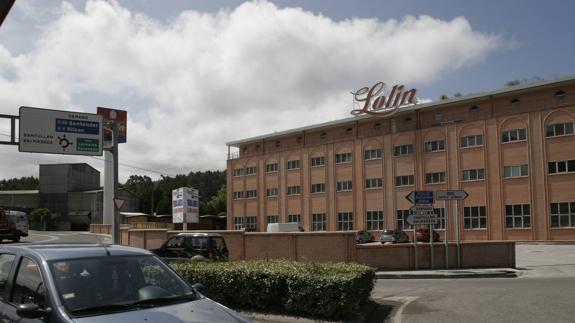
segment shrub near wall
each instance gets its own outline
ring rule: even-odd
[[[371,267],[349,263],[321,264],[276,260],[272,261],[249,261],[218,263],[193,262],[187,263],[175,263],[170,265],[190,283],[200,282],[204,285],[203,294],[227,306],[239,309],[270,312],[278,311],[327,318],[342,318],[355,316],[361,307],[368,299],[375,282],[375,272]]]

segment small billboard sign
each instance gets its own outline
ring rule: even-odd
[[[118,126],[118,143],[127,143],[127,110],[121,110],[98,107],[97,110],[97,114],[103,116],[103,125],[105,129],[104,134],[104,142],[107,147],[112,147],[112,126],[115,122]]]
[[[77,155],[102,156],[102,117],[98,115],[94,114],[66,111],[44,109],[29,107],[20,107],[19,116],[19,151],[24,152]]]
[[[416,205],[432,205],[434,201],[434,192],[432,191],[413,191],[405,197],[410,201],[410,202]]]
[[[191,188],[186,187],[182,187],[172,191],[172,213],[173,223],[199,223],[199,197],[198,190]]]

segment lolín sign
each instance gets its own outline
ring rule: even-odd
[[[363,102],[363,107],[360,109],[355,109],[351,111],[352,115],[368,114],[382,116],[387,115],[391,115],[397,112],[398,108],[405,105],[414,104],[415,102],[416,89],[412,89],[404,92],[404,85],[394,85],[390,93],[387,92],[386,85],[382,82],[378,82],[370,88],[368,87],[364,87],[352,93],[354,97],[354,103],[358,103]]]

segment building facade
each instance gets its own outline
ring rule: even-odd
[[[460,203],[436,201],[433,208],[440,219],[436,228],[443,237],[446,219],[450,240],[455,234],[455,216],[458,217],[460,237],[465,240],[575,240],[575,190],[571,189],[575,182],[575,76],[506,88],[497,91],[402,107],[390,116],[365,115],[228,143],[227,179],[228,199],[228,228],[265,232],[268,222],[299,222],[305,231],[413,229],[406,221],[411,204],[405,197],[413,190],[464,190],[470,195]],[[230,146],[238,150],[232,154]]]

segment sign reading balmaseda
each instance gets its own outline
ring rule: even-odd
[[[353,109],[351,112],[352,115],[368,114],[381,116],[394,114],[401,106],[415,103],[416,97],[416,89],[412,89],[408,91],[404,91],[404,85],[394,85],[390,93],[387,92],[385,83],[381,82],[378,82],[370,88],[368,87],[363,87],[355,92],[351,92],[354,97],[354,102],[358,103],[363,102],[363,107],[360,109]]]

